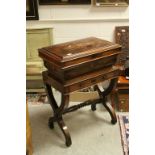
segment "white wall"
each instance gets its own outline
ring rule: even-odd
[[[86,37],[93,36],[109,40],[110,41],[114,41],[114,32],[115,26],[120,26],[129,25],[128,7],[94,7],[90,5],[79,5],[75,6],[71,5],[65,6],[51,5],[47,5],[49,6],[39,6],[39,14],[40,20],[38,21],[27,21],[27,28],[53,27],[53,35],[54,43],[59,43]]]

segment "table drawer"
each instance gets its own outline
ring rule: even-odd
[[[82,81],[83,82],[80,82],[67,86],[65,90],[66,93],[71,92],[85,88],[96,84],[109,79],[117,77],[120,73],[119,70],[114,70],[116,71],[113,71],[109,73],[97,76],[97,77]]]

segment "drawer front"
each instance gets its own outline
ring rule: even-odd
[[[77,83],[71,85],[66,87],[65,92],[67,93],[82,89],[96,84],[112,78],[117,78],[115,77],[119,76],[120,73],[119,70],[117,70],[112,72],[111,72],[107,74],[98,76],[94,78],[90,79]]]
[[[117,59],[116,55],[115,55],[105,58],[100,59],[95,61],[82,64],[77,66],[73,68],[68,69],[65,71],[64,72],[65,81],[66,80],[68,80],[84,74],[99,70],[100,69],[106,68],[111,66],[115,64]]]

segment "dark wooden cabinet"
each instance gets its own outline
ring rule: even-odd
[[[129,110],[129,79],[128,81],[125,77],[121,76],[118,79],[117,83],[116,88],[111,94],[111,98],[112,106],[116,109],[121,112],[128,112]]]

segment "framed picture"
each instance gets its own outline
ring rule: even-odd
[[[26,0],[26,20],[38,20],[39,19],[38,10],[38,5],[37,0]]]
[[[93,5],[98,6],[114,6],[116,7],[119,6],[117,7],[122,6],[128,6],[129,4],[129,0],[92,0],[93,4]]]
[[[91,4],[91,0],[39,0],[39,4],[42,5],[69,5],[70,3],[70,5],[74,4],[78,5],[76,4]]]

